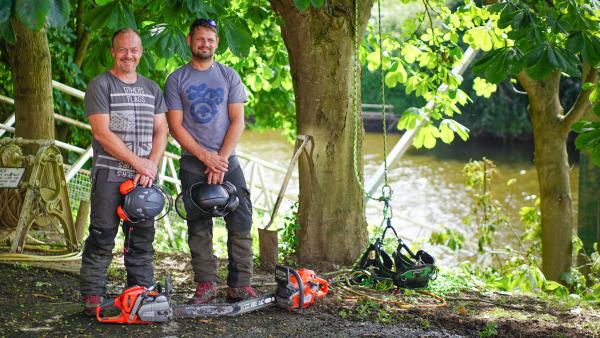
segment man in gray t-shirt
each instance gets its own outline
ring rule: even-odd
[[[231,302],[257,296],[251,286],[252,268],[252,240],[250,232],[252,223],[252,208],[249,193],[242,170],[235,154],[235,148],[244,129],[244,104],[247,100],[247,94],[239,76],[233,69],[214,61],[213,57],[219,41],[215,20],[198,19],[191,25],[187,41],[192,53],[192,61],[178,69],[168,77],[165,88],[165,97],[168,109],[167,117],[171,133],[185,151],[180,162],[180,175],[183,191],[188,190],[196,183],[220,184],[226,181],[232,183],[236,188],[240,202],[238,208],[224,217],[228,232],[228,258],[227,297]],[[197,283],[195,295],[189,302],[196,304],[212,302],[216,298],[217,292],[216,284],[217,280],[216,261],[213,251],[211,218],[191,217],[188,221],[188,242],[192,257],[192,265]],[[185,203],[187,215],[196,215],[190,203]]]
[[[111,53],[115,62],[112,69],[98,76],[89,83],[84,100],[87,114],[92,130],[93,140],[92,189],[89,235],[85,242],[80,273],[81,290],[86,314],[95,315],[96,306],[100,304],[106,291],[107,270],[112,260],[112,251],[120,220],[116,211],[123,202],[123,196],[119,190],[120,183],[131,178],[137,184],[150,187],[156,178],[158,164],[165,150],[168,131],[165,115],[167,109],[159,87],[156,83],[140,75],[135,71],[142,53],[141,38],[132,29],[124,29],[113,34]],[[153,282],[153,258],[154,220],[133,223],[125,220],[122,228],[125,235],[124,263],[127,273],[127,286],[139,285],[150,286]]]

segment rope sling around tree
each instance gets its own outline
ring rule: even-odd
[[[365,190],[358,167],[359,94],[358,77],[358,72],[360,68],[359,55],[358,16],[359,0],[356,0],[354,11],[354,91],[353,95],[354,109],[354,119],[353,160],[355,177],[363,193],[370,199],[374,199],[384,203],[383,214],[385,225],[382,236],[369,246],[354,268],[352,282],[356,284],[374,284],[382,280],[392,280],[396,287],[415,288],[426,287],[429,281],[436,278],[437,270],[433,257],[423,250],[419,250],[415,255],[398,235],[392,224],[392,209],[390,204],[393,192],[388,181],[387,148],[387,129],[385,97],[385,72],[383,68],[383,44],[381,24],[381,0],[378,1],[378,38],[379,56],[381,76],[381,99],[384,163],[384,183],[382,187],[382,195],[378,198],[374,198]],[[393,232],[398,242],[397,248],[391,255],[385,252],[384,247],[385,236],[389,228]]]

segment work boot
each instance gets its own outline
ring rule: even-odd
[[[246,287],[241,287],[235,288],[229,287],[227,290],[227,301],[230,302],[238,302],[244,300],[257,297],[255,290],[250,286],[244,286]]]
[[[216,299],[217,295],[217,290],[216,283],[208,281],[198,282],[194,296],[189,300],[188,304],[207,304],[212,302]]]
[[[83,301],[84,309],[84,313],[89,316],[96,316],[96,308],[102,303],[103,299],[103,297],[98,295],[86,295],[82,297]]]

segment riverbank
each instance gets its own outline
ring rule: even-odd
[[[491,292],[482,292],[475,289],[459,289],[442,276],[437,282],[451,285],[444,293],[446,304],[438,307],[439,302],[426,295],[408,291],[394,298],[413,305],[403,309],[390,302],[379,303],[364,297],[352,296],[333,283],[326,299],[300,315],[276,308],[272,308],[232,318],[180,319],[164,324],[140,325],[113,325],[101,324],[81,313],[76,273],[61,272],[20,264],[0,264],[0,337],[92,337],[110,336],[177,337],[205,336],[284,337],[315,335],[333,337],[521,337],[600,337],[600,309],[535,298],[530,296]],[[179,254],[156,254],[156,276],[172,275],[176,292],[174,300],[181,304],[194,292],[188,256]],[[120,291],[124,273],[120,257],[116,257],[109,271],[109,293],[114,297]],[[254,279],[258,292],[265,293],[272,291],[271,274],[258,269]],[[221,279],[225,274],[225,262],[221,260],[219,272]],[[77,271],[76,263],[69,263],[73,272]],[[391,300],[392,295],[387,293],[386,298]],[[427,308],[427,304],[436,306]]]

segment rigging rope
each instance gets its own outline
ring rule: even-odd
[[[387,126],[386,115],[385,92],[385,74],[383,58],[383,43],[381,23],[381,0],[378,1],[378,36],[379,58],[380,64],[381,106],[383,138],[384,183],[382,189],[382,195],[378,198],[374,198],[366,190],[363,183],[358,166],[358,140],[359,118],[360,113],[359,108],[359,77],[358,73],[360,68],[359,23],[359,14],[360,0],[354,1],[354,50],[353,83],[354,128],[353,147],[353,160],[355,177],[363,194],[369,199],[373,199],[384,202],[383,214],[385,219],[391,219],[391,207],[389,201],[391,200],[392,190],[388,183],[387,144]]]

